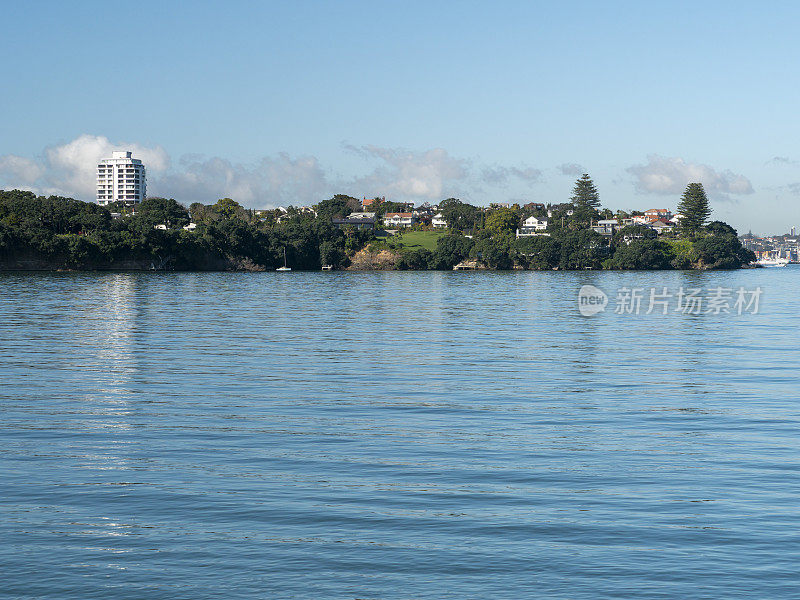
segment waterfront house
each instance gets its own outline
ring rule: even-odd
[[[384,227],[409,227],[418,221],[412,212],[405,212],[401,213],[386,213],[383,219]]]
[[[529,236],[542,235],[541,232],[545,231],[548,225],[548,221],[545,219],[541,219],[534,216],[531,216],[524,220],[522,225],[516,231],[516,236],[517,238]]]

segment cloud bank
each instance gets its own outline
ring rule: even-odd
[[[31,159],[9,154],[0,157],[0,182],[19,188],[34,191],[41,194],[69,196],[84,199],[94,199],[96,189],[96,166],[100,159],[110,157],[113,150],[130,150],[147,165],[148,175],[164,172],[170,165],[169,155],[160,146],[148,147],[133,143],[113,143],[103,136],[82,135],[66,144],[47,147],[39,158]]]
[[[751,182],[744,176],[727,170],[723,171],[718,171],[707,165],[687,162],[683,159],[678,157],[664,157],[654,154],[648,156],[648,162],[644,165],[636,165],[628,168],[627,172],[633,175],[635,188],[639,192],[649,194],[672,195],[680,195],[685,189],[687,184],[693,182],[699,182],[703,184],[707,192],[724,198],[728,194],[742,195],[754,193]]]
[[[264,157],[252,164],[236,163],[224,158],[186,155],[174,161],[161,146],[150,147],[134,143],[114,143],[104,136],[82,135],[70,142],[45,148],[39,157],[31,158],[8,154],[0,157],[0,187],[26,189],[40,194],[68,196],[91,201],[95,196],[95,167],[99,160],[109,157],[114,150],[129,150],[147,166],[148,194],[175,198],[184,203],[198,202],[211,203],[222,197],[231,197],[248,207],[263,208],[281,205],[315,203],[336,193],[370,196],[382,195],[395,200],[437,201],[449,196],[466,196],[480,191],[483,184],[502,189],[511,183],[526,185],[539,182],[542,171],[530,166],[480,165],[471,160],[453,156],[441,148],[418,151],[396,148],[344,145],[345,151],[362,158],[364,162],[363,173],[344,179],[332,179],[327,170],[315,156],[291,156],[285,153]]]

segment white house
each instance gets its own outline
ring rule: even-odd
[[[545,219],[540,219],[534,216],[529,216],[523,223],[521,227],[516,230],[516,238],[543,234],[541,232],[545,231],[548,225],[548,221]]]
[[[532,228],[538,231],[545,230],[548,225],[548,221],[545,219],[540,219],[534,216],[529,216],[523,223],[522,228]]]
[[[386,213],[383,218],[384,226],[387,227],[411,227],[416,221],[416,217],[410,212],[408,213]]]
[[[435,228],[447,228],[448,225],[441,212],[440,212],[432,217],[431,225]]]
[[[678,225],[680,221],[680,220],[684,218],[684,215],[680,214],[676,214],[672,216],[672,217],[668,222],[674,225]]]

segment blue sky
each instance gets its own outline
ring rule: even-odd
[[[230,196],[251,207],[315,202],[335,192],[434,202],[452,195],[479,204],[495,201],[565,202],[576,177],[585,170],[595,179],[604,205],[617,209],[674,207],[687,181],[703,181],[717,216],[744,231],[783,232],[800,221],[800,122],[796,115],[799,9],[795,3],[675,2],[658,4],[635,2],[372,2],[79,2],[2,2],[0,125],[0,185],[93,199],[94,161],[112,148],[131,148],[148,163],[149,194],[171,196],[186,203]]]

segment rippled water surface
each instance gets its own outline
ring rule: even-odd
[[[509,598],[800,598],[800,327],[800,267],[724,273],[521,273],[0,274],[0,598],[310,598],[318,599]],[[617,315],[610,310],[586,319],[575,310],[577,289],[591,283],[614,296],[621,286],[764,288],[759,314]]]

